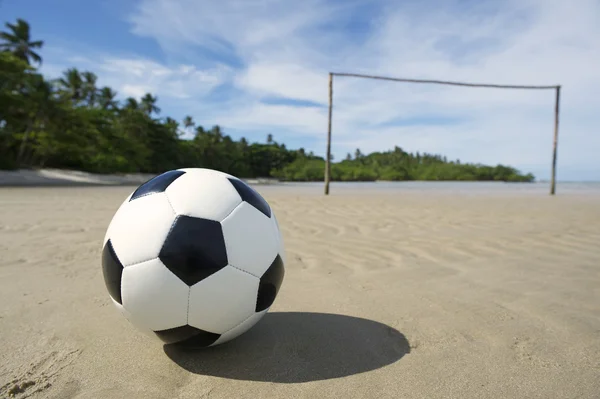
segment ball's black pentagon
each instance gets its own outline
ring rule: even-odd
[[[247,184],[241,180],[233,178],[228,178],[228,179],[234,187],[240,196],[242,200],[248,203],[265,215],[270,218],[271,216],[271,211],[270,207],[264,198],[255,190]]]
[[[133,201],[137,198],[155,193],[164,192],[169,185],[174,181],[185,173],[184,171],[176,170],[171,170],[157,176],[144,183],[137,188],[131,197],[129,201]]]
[[[281,286],[285,273],[283,261],[280,255],[278,254],[273,262],[260,279],[256,307],[255,311],[258,312],[262,311],[270,307],[273,303]]]
[[[220,335],[215,333],[205,331],[188,325],[178,327],[154,332],[165,344],[174,345],[190,348],[200,348],[209,346],[219,339]]]
[[[114,300],[120,304],[122,304],[121,288],[121,283],[123,267],[114,250],[111,240],[109,238],[104,247],[102,253],[102,267],[104,279],[109,294]]]
[[[159,258],[166,267],[188,285],[191,286],[222,269],[228,265],[228,258],[221,224],[216,221],[188,216],[178,215],[159,253]]]

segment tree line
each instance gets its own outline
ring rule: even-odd
[[[6,31],[0,32],[0,169],[34,168],[47,167],[79,170],[98,173],[161,173],[167,170],[185,167],[202,167],[220,170],[241,177],[271,177],[293,181],[323,181],[325,159],[303,149],[289,149],[268,134],[265,143],[251,143],[244,138],[235,141],[217,125],[209,128],[196,124],[192,116],[187,116],[180,122],[168,116],[161,116],[156,95],[149,93],[138,99],[130,97],[122,101],[117,100],[117,92],[111,87],[99,87],[95,73],[74,68],[67,69],[59,78],[49,79],[37,70],[43,61],[39,51],[45,43],[40,40],[32,40],[30,25],[22,18],[13,23],[5,23]],[[346,181],[401,180],[467,180],[534,181],[532,174],[524,175],[507,165],[489,166],[449,161],[440,155],[408,153],[396,146],[393,150],[365,155],[358,149],[340,162],[332,163],[332,180]],[[191,130],[194,136],[189,139],[182,136]]]

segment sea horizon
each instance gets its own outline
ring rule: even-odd
[[[481,195],[492,194],[506,194],[511,195],[516,194],[549,195],[550,189],[550,182],[534,182],[522,183],[487,181],[384,181],[362,182],[343,182],[335,181],[330,183],[330,191],[332,195],[337,190],[361,192],[363,190],[387,192],[391,193],[395,192],[455,194],[476,194]],[[573,195],[600,195],[600,181],[556,181],[556,195],[566,194]],[[324,182],[280,182],[275,184],[260,185],[260,189],[278,189],[295,188],[307,192],[322,192],[324,188]]]

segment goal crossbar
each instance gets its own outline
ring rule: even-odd
[[[332,119],[333,97],[333,76],[362,78],[380,80],[409,83],[436,84],[458,86],[468,87],[489,88],[512,89],[555,90],[556,95],[555,100],[553,148],[550,189],[550,195],[555,195],[556,189],[556,169],[559,119],[559,105],[561,85],[508,85],[498,84],[476,83],[434,80],[399,78],[351,73],[333,72],[329,72],[329,103],[328,126],[325,175],[325,195],[329,194],[329,190],[331,175],[331,135]]]

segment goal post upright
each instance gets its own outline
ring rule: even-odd
[[[553,149],[552,165],[551,180],[551,184],[550,195],[555,195],[556,187],[556,171],[557,155],[558,137],[559,115],[559,111],[560,93],[561,85],[557,86],[556,87],[555,110],[554,114],[555,118],[554,128]]]
[[[325,179],[325,195],[329,195],[329,187],[331,172],[331,167],[330,163],[331,157],[331,140],[332,120],[333,86],[333,73],[329,73],[329,102],[328,121],[327,144],[326,156]]]
[[[512,85],[473,83],[450,81],[399,78],[351,73],[333,72],[329,72],[329,99],[328,122],[325,174],[324,178],[325,182],[324,194],[329,196],[331,176],[331,147],[332,125],[333,91],[333,76],[362,78],[389,81],[409,83],[436,84],[469,87],[510,89],[555,90],[556,94],[554,117],[554,127],[553,150],[550,189],[550,195],[555,195],[556,189],[556,169],[558,138],[559,112],[560,91],[561,85]]]

